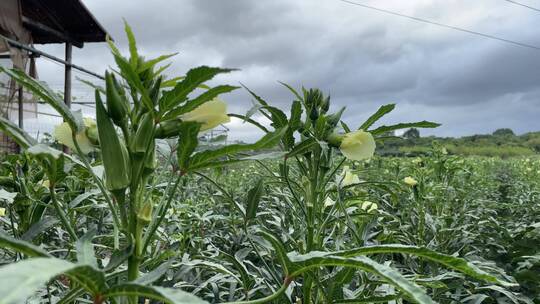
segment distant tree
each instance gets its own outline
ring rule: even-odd
[[[420,133],[418,129],[414,128],[411,128],[407,130],[403,135],[404,138],[411,139],[419,138],[420,137]]]
[[[509,128],[500,128],[493,132],[493,135],[496,136],[513,136],[515,135],[513,131]]]

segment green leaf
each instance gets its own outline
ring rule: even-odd
[[[375,135],[391,131],[408,128],[435,128],[440,126],[441,124],[436,123],[427,121],[421,121],[419,122],[405,123],[401,123],[393,125],[387,126],[382,126],[375,129],[368,131],[372,134]]]
[[[287,154],[287,158],[293,157],[298,155],[303,154],[309,151],[314,147],[319,145],[318,141],[313,138],[309,138],[301,142],[292,148],[292,150]]]
[[[3,304],[17,304],[24,303],[28,297],[35,293],[38,289],[42,287],[51,279],[73,268],[74,265],[72,263],[52,258],[34,258],[7,265],[0,269],[0,292]]]
[[[64,273],[75,280],[80,284],[84,286],[86,290],[96,294],[105,287],[105,277],[94,271],[88,266],[77,265],[69,262],[54,258],[42,258],[33,258],[10,264],[0,268],[0,292],[3,304],[15,304],[24,303],[26,299],[32,295],[49,281],[55,277]]]
[[[57,218],[53,217],[46,217],[33,224],[20,238],[24,241],[32,241],[35,237],[57,224],[59,221]]]
[[[235,144],[216,149],[199,152],[193,155],[190,166],[190,170],[205,168],[209,166],[212,162],[211,161],[219,157],[226,156],[232,156],[236,154],[241,152],[262,149],[269,148],[274,146],[278,143],[285,132],[286,128],[283,128],[267,134],[258,141],[252,144]]]
[[[142,101],[144,105],[147,109],[153,113],[153,103],[149,96],[148,90],[146,89],[134,67],[122,56],[118,50],[110,40],[108,40],[109,45],[113,54],[113,56],[118,67],[119,67],[121,76],[126,80],[132,90],[138,92],[141,96]]]
[[[47,159],[52,163],[53,163],[57,160],[62,156],[63,156],[63,152],[56,149],[50,147],[44,144],[38,144],[29,148],[26,152],[27,154],[35,156],[39,158],[43,158]]]
[[[304,255],[299,255],[295,253],[289,253],[288,257],[294,265],[295,269],[291,276],[294,277],[302,274],[311,269],[326,266],[354,267],[377,275],[396,287],[412,299],[421,304],[434,304],[436,303],[427,295],[423,289],[414,283],[408,280],[396,270],[388,266],[378,263],[371,259],[364,256],[352,257],[348,258],[334,255],[330,252],[311,252]]]
[[[395,108],[395,104],[389,104],[381,106],[372,116],[371,116],[357,129],[366,130],[382,117],[387,114],[391,112]]]
[[[0,117],[0,131],[6,134],[15,141],[18,145],[24,149],[26,149],[31,146],[37,144],[37,141],[29,135],[23,130],[19,128],[19,127],[9,120],[1,116]]]
[[[179,290],[167,288],[147,286],[131,283],[128,283],[115,286],[106,291],[103,296],[107,298],[122,296],[137,296],[150,298],[167,303],[178,304],[206,304],[208,303],[189,293]]]
[[[3,201],[8,204],[12,204],[14,200],[17,195],[17,193],[13,192],[9,192],[3,189],[0,189],[0,201]]]
[[[163,55],[162,55],[156,58],[143,62],[139,68],[139,71],[142,71],[153,68],[158,63],[168,59],[177,55],[179,53],[171,53],[173,54]],[[160,74],[158,73],[157,73],[155,74]]]
[[[96,233],[96,229],[93,229],[84,234],[83,237],[79,238],[76,243],[77,259],[78,263],[92,266],[97,268],[97,261],[95,256],[94,247],[92,241]]]
[[[6,248],[11,249],[24,254],[30,257],[51,257],[45,250],[30,243],[22,240],[15,239],[8,235],[4,233],[0,232],[0,248]]]
[[[156,268],[150,272],[143,275],[133,282],[139,284],[143,285],[147,285],[151,284],[157,280],[164,275],[167,271],[167,270],[171,269],[172,263],[172,261],[167,261]]]
[[[190,158],[193,153],[198,145],[198,135],[201,125],[200,123],[194,122],[182,122],[180,126],[178,143],[177,154],[177,159],[180,170],[186,171],[190,164]]]
[[[422,247],[402,245],[380,245],[376,246],[368,246],[350,250],[334,252],[333,255],[345,257],[350,257],[360,255],[387,253],[395,253],[410,254],[424,258],[441,264],[477,279],[509,287],[514,287],[516,284],[503,281],[487,273],[471,263],[463,259],[441,253]]]
[[[246,213],[246,222],[253,220],[256,216],[257,211],[264,188],[264,186],[262,178],[261,178],[256,182],[255,186],[248,191],[247,197],[246,202],[247,200]]]
[[[279,129],[284,127],[287,126],[288,122],[287,116],[284,112],[277,108],[272,106],[262,106],[261,109],[264,109],[269,110],[267,111],[271,113],[271,119],[272,123],[271,124],[275,129]]]
[[[115,250],[112,254],[111,259],[110,257],[108,264],[102,269],[106,272],[113,270],[119,266],[123,263],[128,260],[129,257],[133,254],[134,248],[133,244],[131,243],[126,247],[124,248],[119,250]]]
[[[137,68],[138,62],[139,57],[136,44],[136,40],[132,30],[128,23],[124,19],[124,27],[128,41],[129,48],[130,54],[130,62],[133,68]]]
[[[235,256],[233,256],[224,252],[221,252],[221,255],[228,261],[232,264],[233,264],[235,268],[240,274],[240,276],[244,289],[248,290],[252,288],[255,284],[255,280],[251,277],[246,267],[242,262],[243,258],[238,257],[238,253],[243,251],[244,250],[240,250]],[[247,250],[252,250],[248,248]]]
[[[294,94],[298,101],[302,101],[303,99],[297,91],[291,86],[285,83],[280,81],[279,83],[286,87],[286,88]]]
[[[253,125],[257,127],[266,133],[269,133],[270,131],[260,123],[244,115],[239,114],[229,113],[228,116],[233,117],[235,117],[241,119],[245,122],[251,123]]]
[[[221,73],[228,73],[235,70],[231,69],[225,69],[205,66],[201,66],[190,70],[182,81],[178,82],[172,90],[163,93],[162,99],[159,101],[161,111],[166,111],[187,100],[189,94],[193,91],[198,88],[198,86],[211,79],[215,76]]]
[[[63,98],[48,87],[45,83],[37,81],[22,71],[17,69],[6,69],[0,66],[0,71],[4,72],[17,81],[21,85],[46,102],[56,110],[76,133],[84,130],[84,126],[82,118],[80,114],[76,114],[70,110],[64,102]]]
[[[275,236],[270,232],[263,230],[259,230],[258,234],[262,235],[263,239],[271,243],[272,248],[276,251],[278,259],[283,268],[284,275],[289,276],[291,272],[295,270],[295,267],[292,262],[289,258],[286,252],[285,246],[282,241]]]
[[[180,115],[187,113],[194,110],[198,107],[207,102],[212,100],[221,94],[230,92],[240,87],[225,85],[220,85],[222,86],[217,86],[206,91],[197,97],[192,100],[188,101],[185,105],[177,107],[170,111],[163,117],[162,121],[164,121],[176,118]]]
[[[237,277],[237,275],[231,271],[226,268],[222,263],[217,263],[209,261],[201,260],[191,260],[193,261],[182,262],[181,264],[184,266],[198,267],[211,269],[211,270],[231,276],[239,282],[241,282],[241,279]]]

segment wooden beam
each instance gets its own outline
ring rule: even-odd
[[[33,53],[50,59],[65,65],[68,65],[75,69],[103,80],[105,80],[104,76],[98,74],[88,70],[80,66],[67,62],[64,60],[26,45],[14,40],[4,36],[0,34],[0,38],[8,42],[11,46],[28,51]]]
[[[22,17],[23,25],[31,30],[35,30],[43,32],[56,37],[64,42],[69,43],[81,49],[84,45],[84,43],[76,40],[69,36],[69,34],[61,32],[41,23],[24,16]]]

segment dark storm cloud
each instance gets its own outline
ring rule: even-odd
[[[276,81],[284,81],[294,86],[319,87],[332,96],[335,109],[346,105],[349,111],[344,118],[352,125],[357,125],[381,104],[392,102],[399,103],[395,113],[384,120],[385,123],[427,119],[442,122],[444,126],[427,134],[459,135],[492,131],[500,127],[512,127],[518,132],[538,130],[540,110],[540,52],[378,13],[333,0],[263,1],[239,0],[144,1],[140,0],[89,0],[85,2],[123,50],[127,50],[123,30],[122,17],[131,24],[137,37],[140,51],[149,58],[165,53],[179,52],[168,75],[183,74],[190,67],[203,64],[238,68],[242,71],[219,77],[214,82],[244,83],[269,101],[284,108],[288,107],[292,95]],[[540,45],[540,37],[536,30],[540,24],[540,14],[512,5],[488,1],[387,1],[367,1],[374,5],[533,44]],[[77,63],[97,71],[104,71],[113,61],[104,44],[88,45],[74,54]],[[250,96],[244,91],[238,91],[225,97],[233,111],[244,112],[250,105]],[[57,66],[41,63],[39,72],[43,79],[58,83],[62,76]],[[235,122],[232,127],[239,137],[254,138],[248,129]],[[59,45],[45,48],[61,56],[62,49]]]

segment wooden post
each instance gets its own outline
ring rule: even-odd
[[[71,67],[72,59],[72,44],[68,42],[66,42],[65,49],[65,62],[66,60],[65,69],[64,92],[64,101],[68,108],[71,108],[71,91],[72,85],[71,87],[72,75],[72,65]],[[65,153],[69,153],[69,148],[65,146],[64,145],[63,149]]]
[[[65,66],[65,72],[64,93],[64,101],[66,105],[70,108],[71,106],[71,91],[72,69],[71,65],[72,61],[72,44],[68,42],[67,41],[65,48],[65,60],[67,64]]]
[[[24,105],[23,101],[24,97],[23,92],[24,94],[23,88],[21,85],[18,89],[18,125],[20,129],[24,129]],[[17,153],[21,153],[23,149],[22,148],[21,146],[17,145]]]
[[[23,88],[21,85],[18,89],[18,124],[19,128],[23,129],[24,127],[24,95]]]

